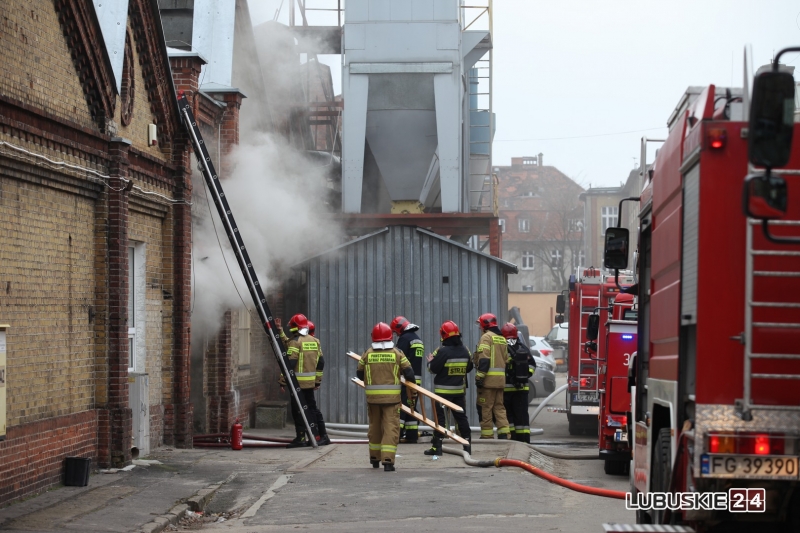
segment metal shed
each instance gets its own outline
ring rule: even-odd
[[[356,362],[345,355],[348,350],[361,354],[369,346],[372,327],[379,321],[389,323],[396,315],[403,315],[418,326],[428,354],[439,345],[439,328],[444,320],[453,320],[460,326],[465,344],[472,352],[481,333],[474,321],[481,313],[490,312],[497,314],[500,320],[506,316],[508,307],[508,274],[518,272],[515,265],[448,239],[419,227],[409,226],[391,226],[327,251],[294,266],[293,278],[285,285],[285,307],[287,316],[299,312],[306,314],[316,325],[316,336],[320,338],[325,356],[325,378],[320,390],[319,403],[326,421],[342,423],[367,423],[365,394],[349,380],[356,375]],[[474,373],[469,376],[468,406],[475,406]],[[423,363],[423,386],[432,390],[432,380]],[[476,409],[469,408],[471,424],[478,424]]]

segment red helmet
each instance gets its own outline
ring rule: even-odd
[[[389,326],[386,323],[380,322],[375,325],[372,331],[372,342],[384,342],[392,340],[392,332]]]
[[[308,320],[305,315],[301,314],[297,314],[292,316],[288,324],[289,330],[292,332],[298,331],[299,329],[308,328]]]
[[[490,313],[485,313],[479,316],[476,322],[480,325],[483,330],[487,329],[493,326],[497,326],[497,319],[495,315]]]
[[[391,330],[399,336],[403,333],[405,329],[410,323],[404,316],[397,316],[391,321],[390,326]]]
[[[309,334],[313,336],[315,332],[315,326],[313,322],[309,320],[307,322]]]
[[[440,337],[442,341],[450,337],[456,336],[460,336],[460,332],[458,327],[456,323],[452,321],[446,321],[441,325],[440,330]]]
[[[514,324],[510,323],[506,323],[501,330],[501,334],[507,339],[518,339],[518,332],[517,328]]]

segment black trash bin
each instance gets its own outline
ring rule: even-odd
[[[89,478],[91,459],[87,458],[73,457],[65,457],[65,475],[64,486],[76,486],[80,487],[87,486]]]

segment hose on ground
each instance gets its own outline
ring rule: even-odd
[[[586,486],[566,480],[546,472],[528,463],[521,461],[501,458],[499,457],[492,461],[483,461],[472,459],[466,451],[446,446],[442,448],[443,452],[455,455],[459,455],[464,459],[465,463],[471,466],[482,467],[497,466],[495,467],[511,466],[521,468],[552,483],[556,484],[574,491],[604,497],[619,499],[625,499],[626,494],[625,492]]]
[[[527,445],[535,451],[549,457],[568,460],[595,460],[600,459],[599,453],[595,452],[594,454],[574,454],[554,452],[531,444]]]

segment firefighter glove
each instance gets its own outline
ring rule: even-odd
[[[477,379],[476,378],[475,383],[478,388],[483,388],[484,381],[482,380],[484,379]]]

